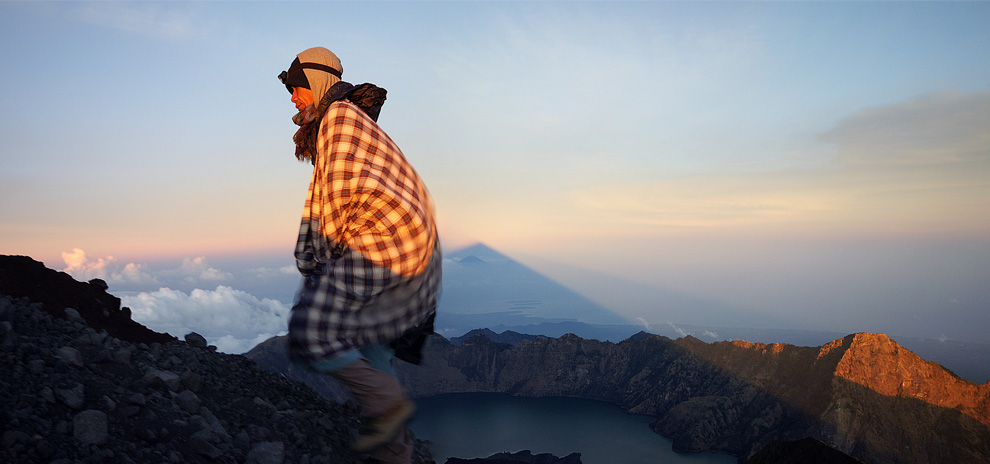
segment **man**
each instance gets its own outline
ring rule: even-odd
[[[295,256],[304,281],[289,321],[289,350],[292,360],[312,370],[331,375],[351,391],[363,410],[362,430],[353,445],[356,451],[370,454],[369,462],[408,463],[413,448],[404,427],[415,409],[397,381],[391,364],[396,347],[413,347],[412,353],[400,352],[398,357],[416,362],[423,339],[431,330],[440,287],[441,257],[432,200],[423,183],[396,144],[375,122],[386,92],[368,83],[356,87],[340,80],[342,69],[339,58],[327,49],[318,47],[303,51],[279,77],[286,86],[299,113],[292,120],[301,127],[294,136],[297,159],[312,163],[314,169],[304,208]]]

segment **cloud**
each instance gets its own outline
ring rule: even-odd
[[[75,277],[79,280],[89,280],[95,278],[106,278],[108,265],[113,261],[113,257],[110,257],[106,260],[100,258],[93,262],[87,258],[84,250],[75,247],[71,252],[62,252],[62,258],[66,265],[63,271]]]
[[[650,325],[648,321],[641,317],[636,317],[636,319],[640,324],[644,326],[645,330],[649,331],[650,329]]]
[[[900,165],[916,165],[955,164],[990,157],[990,92],[971,93],[941,92],[886,106],[863,109],[843,119],[832,129],[821,135],[821,140],[837,146],[839,150],[838,162],[851,165],[876,164],[885,166]]]
[[[249,269],[248,268],[247,273],[259,278],[287,275],[296,276],[299,271],[295,265],[286,265],[278,268],[268,267],[260,267]]]
[[[180,338],[190,332],[200,333],[221,351],[232,353],[243,353],[266,339],[286,333],[289,305],[272,298],[260,298],[227,285],[218,285],[212,290],[205,290],[197,286],[204,284],[235,281],[235,276],[210,265],[205,257],[185,258],[179,266],[162,270],[149,271],[145,265],[135,263],[121,264],[111,256],[94,259],[87,256],[84,250],[75,247],[71,252],[63,252],[64,270],[78,280],[85,281],[95,278],[105,279],[111,287],[125,290],[120,294],[122,305],[131,308],[134,319],[154,330],[169,333]],[[277,268],[264,267],[252,269],[248,274],[267,282],[275,280],[279,276],[296,275],[295,266],[284,266]],[[169,285],[182,287],[188,291],[173,289]],[[144,292],[150,286],[158,290]],[[251,287],[257,292],[260,287]]]
[[[242,353],[265,339],[286,333],[288,315],[291,309],[288,305],[273,299],[265,298],[260,299],[246,292],[221,285],[212,290],[196,289],[188,293],[167,288],[161,288],[153,292],[142,292],[135,295],[121,297],[122,305],[131,308],[134,320],[154,330],[170,333],[180,338],[190,332],[197,332],[222,351],[233,353]]]
[[[196,18],[184,10],[178,9],[173,3],[166,8],[159,4],[142,2],[87,2],[77,7],[74,11],[75,18],[80,21],[100,26],[119,30],[130,33],[135,33],[163,39],[178,40],[187,39],[198,35],[204,30],[202,25],[197,24]]]
[[[75,248],[70,252],[63,252],[62,257],[67,267],[62,270],[80,281],[87,281],[94,278],[99,278],[108,282],[111,286],[124,284],[128,288],[143,285],[146,289],[148,285],[198,285],[202,283],[210,284],[229,281],[234,278],[232,274],[211,266],[205,257],[185,258],[179,267],[152,271],[145,264],[131,263],[123,265],[111,256],[93,259],[86,256],[85,250]]]
[[[194,258],[185,258],[182,263],[180,268],[176,270],[166,271],[165,274],[181,276],[188,282],[195,282],[199,280],[208,281],[225,281],[233,278],[232,273],[224,272],[210,266],[205,257],[198,257]]]
[[[129,263],[122,267],[112,256],[92,260],[87,257],[85,251],[79,248],[75,248],[70,252],[62,252],[62,257],[66,267],[62,270],[80,281],[86,281],[96,278],[102,279],[111,283],[132,283],[153,284],[158,280],[145,270],[141,264]]]
[[[674,331],[682,337],[685,337],[689,335],[686,331],[679,327],[674,324],[674,323],[667,321],[666,324],[670,326]]]
[[[574,221],[583,216],[598,219],[587,227],[609,227],[602,232],[615,235],[617,225],[623,231],[655,232],[660,229],[747,227],[757,225],[793,226],[798,230],[866,230],[899,232],[955,230],[974,234],[987,232],[986,218],[990,211],[990,92],[934,94],[891,105],[859,111],[838,122],[834,128],[823,133],[819,140],[830,145],[832,157],[805,166],[759,172],[726,172],[642,182],[601,183],[569,192],[567,199],[576,209]],[[823,146],[808,146],[804,150],[823,153]]]

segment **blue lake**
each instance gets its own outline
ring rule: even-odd
[[[628,414],[615,404],[579,398],[527,398],[495,393],[463,393],[442,395],[417,399],[418,413],[409,426],[418,438],[431,441],[434,458],[438,464],[443,464],[448,457],[470,458],[485,457],[501,452],[514,452],[527,449],[535,453],[551,453],[561,457],[574,452],[581,453],[582,464],[735,464],[736,458],[723,454],[709,453],[685,454],[672,452],[670,440],[655,433],[649,428],[650,416]]]

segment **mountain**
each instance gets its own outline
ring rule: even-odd
[[[846,335],[842,333],[808,330],[747,328],[743,327],[705,326],[666,322],[632,322],[495,250],[482,243],[448,253],[444,262],[444,286],[437,318],[437,332],[450,339],[459,338],[473,329],[487,328],[499,334],[507,331],[555,338],[570,333],[583,338],[619,342],[642,330],[671,338],[690,336],[709,342],[740,340],[763,343],[786,343],[801,346],[819,346]],[[936,361],[968,380],[981,383],[990,380],[990,344],[986,344],[896,336],[902,345],[930,360]],[[658,306],[669,317],[708,311],[709,316],[723,319],[729,315],[711,316],[710,311],[724,311],[704,302],[687,299],[682,295],[666,292],[656,296]],[[618,280],[611,278],[601,285],[622,286]]]
[[[783,343],[800,346],[820,346],[845,335],[840,333],[819,331],[776,329],[763,329],[720,327],[707,327],[679,324],[655,324],[650,327],[647,333],[675,339],[690,336],[709,343],[736,340],[761,343]],[[990,364],[985,361],[990,358],[990,345],[948,340],[935,340],[912,337],[897,337],[900,344],[926,359],[937,362],[961,377],[975,383],[982,383],[990,380]],[[496,325],[485,326],[484,332],[489,339],[505,343],[516,344],[524,338],[533,338],[538,335],[555,338],[571,333],[582,338],[604,341],[622,341],[644,330],[643,326],[631,325],[598,325],[572,322],[544,322],[524,326]],[[449,338],[455,344],[480,330],[474,329],[461,336]]]
[[[360,425],[359,412],[354,405],[331,402],[303,384],[262,368],[242,356],[219,353],[200,336],[190,333],[182,341],[152,331],[130,320],[103,284],[78,282],[27,257],[0,256],[0,461],[11,464],[58,463],[243,463],[260,464],[290,462],[353,464],[366,462],[349,447]],[[424,442],[418,442],[413,461],[418,464],[433,463]]]
[[[691,336],[674,340],[642,332],[619,343],[583,339],[572,334],[556,338],[480,330],[453,343],[437,335],[426,344],[423,366],[397,363],[397,370],[410,395],[423,396],[462,392],[497,392],[525,396],[572,396],[615,402],[630,412],[654,416],[651,428],[674,441],[674,450],[687,452],[716,451],[749,458],[772,442],[792,442],[811,437],[854,457],[873,464],[896,463],[918,464],[931,462],[984,463],[990,458],[990,382],[979,386],[960,378],[938,364],[922,359],[885,335],[864,333],[848,335],[817,347],[741,342],[706,343]],[[265,366],[284,365],[285,337],[274,338],[245,355]],[[313,388],[328,395],[341,395],[340,388],[323,376]],[[774,452],[801,454],[807,443]]]
[[[453,345],[459,345],[476,335],[480,335],[490,340],[501,343],[505,343],[515,345],[525,340],[531,340],[537,337],[533,335],[524,334],[512,331],[505,331],[501,333],[497,333],[487,328],[485,329],[476,329],[467,333],[461,337],[454,337],[449,340]]]
[[[437,329],[439,333],[449,336],[460,335],[474,328],[507,325],[525,326],[545,322],[579,322],[591,324],[631,324],[628,320],[570,289],[483,244],[478,244],[446,254],[444,261],[443,293],[438,310]]]
[[[773,441],[791,441],[812,437],[866,462],[919,464],[932,462],[983,463],[990,461],[990,384],[976,385],[959,378],[937,364],[922,359],[883,334],[858,333],[816,347],[738,342],[705,343],[691,336],[675,340],[643,334],[619,343],[586,340],[569,334],[559,338],[537,337],[514,345],[492,341],[479,334],[455,345],[438,336],[427,344],[424,366],[399,365],[400,378],[412,394],[424,396],[455,392],[500,392],[523,396],[574,396],[615,402],[631,412],[653,415],[652,428],[673,440],[676,451],[717,451],[743,457],[751,456]]]

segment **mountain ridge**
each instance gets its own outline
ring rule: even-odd
[[[607,322],[592,322],[581,318],[583,313],[605,314],[608,309],[553,279],[482,243],[477,243],[445,253],[444,292],[438,313],[437,332],[450,339],[461,337],[472,329],[488,328],[497,332],[508,330],[520,333],[558,337],[570,332],[585,338],[618,342],[644,329],[655,334],[675,338],[692,335],[709,342],[739,340],[768,343],[781,342],[804,346],[820,346],[849,334],[845,333],[809,330],[702,326],[664,321],[628,320],[622,321],[611,319]],[[990,380],[990,368],[984,360],[990,358],[990,345],[950,340],[938,340],[892,334],[904,346],[930,360],[934,360],[975,383]],[[689,302],[668,293],[660,293],[656,301],[668,303],[657,307],[658,313],[672,318],[677,312],[668,312],[669,306],[683,306]],[[557,287],[552,292],[543,287]]]
[[[869,463],[985,462],[990,456],[990,431],[986,409],[988,389],[956,377],[937,364],[920,359],[882,334],[851,334],[820,347],[734,342],[705,343],[691,336],[675,340],[654,336],[614,343],[585,340],[570,334],[556,339],[537,337],[514,345],[493,342],[478,334],[457,346],[439,337],[428,342],[425,367],[398,366],[404,383],[413,394],[426,396],[449,392],[486,391],[528,396],[576,396],[615,402],[631,412],[653,415],[653,429],[673,439],[677,451],[717,451],[747,457],[774,440],[795,440],[811,436]],[[906,383],[916,378],[915,369],[932,384],[928,388],[902,389],[889,396],[890,378]],[[868,362],[880,367],[854,375],[849,369]],[[874,371],[888,373],[872,384],[867,381]]]
[[[589,340],[570,334],[555,338],[480,330],[454,342],[435,335],[428,340],[422,367],[400,363],[395,367],[410,394],[417,397],[460,392],[496,392],[524,396],[574,396],[614,402],[632,413],[653,415],[652,429],[673,440],[676,452],[718,451],[746,458],[774,441],[793,441],[811,437],[866,462],[920,464],[930,462],[984,463],[990,456],[990,381],[981,385],[962,379],[936,363],[922,359],[884,334],[854,333],[817,347],[732,341],[708,343],[691,336],[675,339],[641,333],[617,343]],[[273,339],[266,347],[276,347],[285,342]],[[245,356],[258,360],[262,354],[251,352]]]

